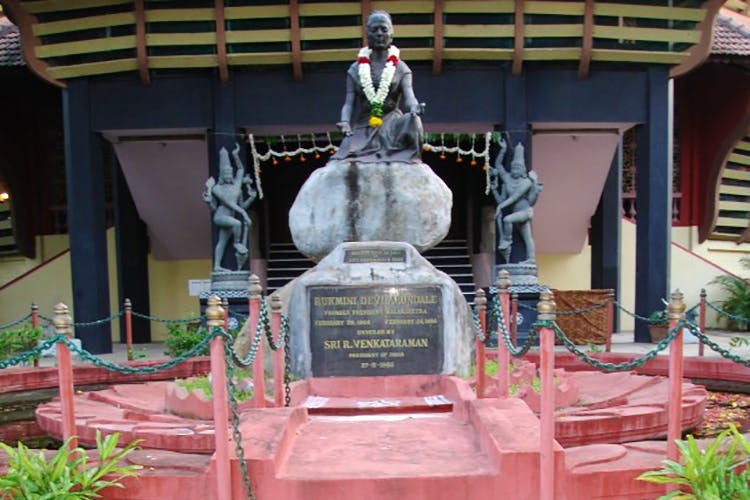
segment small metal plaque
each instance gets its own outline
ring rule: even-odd
[[[362,248],[345,250],[344,262],[352,264],[365,263],[406,263],[406,253],[405,249],[395,249],[372,247],[370,248]]]
[[[312,361],[312,374],[316,377],[339,376],[366,376],[441,373],[443,360],[443,336],[441,290],[436,286],[350,287],[319,286],[309,288],[309,300],[311,325],[310,338]]]

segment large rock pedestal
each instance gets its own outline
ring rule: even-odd
[[[303,185],[289,213],[289,226],[295,246],[304,254],[316,260],[325,256],[340,243],[350,241],[403,241],[412,245],[421,253],[436,245],[447,235],[451,220],[452,193],[442,180],[425,164],[402,162],[362,163],[346,160],[332,160],[326,166],[315,171]]]
[[[420,374],[451,374],[468,375],[471,365],[471,333],[470,310],[457,284],[448,276],[435,268],[409,244],[397,242],[342,243],[314,268],[294,281],[289,304],[289,316],[291,337],[292,371],[297,377],[370,376]]]

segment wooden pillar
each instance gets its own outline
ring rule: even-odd
[[[679,452],[675,441],[681,438],[682,424],[682,394],[683,372],[683,334],[681,328],[670,345],[669,360],[669,385],[668,408],[667,451],[667,458],[674,461],[679,461]],[[686,308],[683,299],[683,294],[678,290],[672,293],[670,302],[668,307],[670,332],[679,324],[684,318]],[[669,488],[670,491],[677,488]]]
[[[264,340],[262,331],[261,336],[258,341],[256,356],[253,365],[253,377],[254,389],[253,406],[257,408],[261,408],[265,407],[265,378],[263,348]],[[251,339],[255,339],[257,325],[260,312],[260,301],[265,300],[262,296],[262,289],[258,275],[251,274],[249,278],[248,295],[249,293],[249,315],[248,317]]]
[[[609,171],[597,209],[591,220],[590,242],[591,246],[591,289],[614,289],[615,296],[614,300],[618,300],[620,287],[620,239],[622,212],[622,138],[620,137]],[[612,327],[616,331],[618,326],[616,313]]]
[[[497,333],[498,341],[498,398],[506,398],[509,396],[510,378],[510,353],[501,332],[501,326],[498,319],[498,328]],[[510,332],[511,327],[510,308],[510,288],[511,284],[508,271],[502,269],[497,275],[496,283],[498,298],[503,315],[504,326],[506,332]],[[514,344],[516,339],[512,339]]]
[[[68,231],[70,240],[70,253],[74,308],[74,317],[83,322],[96,320],[110,316],[108,265],[108,256],[105,232],[105,201],[101,138],[91,128],[89,81],[84,78],[70,80],[63,92],[63,120],[64,124]],[[85,349],[94,354],[112,353],[111,329],[109,322],[81,329],[79,336]]]
[[[485,368],[485,346],[484,341],[475,335],[476,375],[476,392],[477,398],[484,398],[486,377]],[[475,304],[476,312],[479,318],[479,324],[482,335],[488,335],[486,325],[486,319],[487,301],[485,291],[481,288],[476,290],[475,295]]]
[[[671,85],[668,68],[652,67],[647,70],[647,122],[639,127],[637,133],[637,186],[636,206],[638,211],[636,233],[636,256],[635,313],[648,317],[652,312],[663,308],[662,299],[668,296],[670,259],[672,188],[671,135],[670,107],[671,103]],[[650,342],[647,323],[636,321],[635,342]]]
[[[68,448],[72,450],[77,447],[76,427],[74,411],[74,386],[71,353],[66,343],[59,341],[56,345],[58,376],[62,423],[62,433],[64,442],[71,438]],[[69,339],[71,335],[73,321],[69,313],[68,306],[59,302],[54,309],[53,324],[57,335],[63,335]]]

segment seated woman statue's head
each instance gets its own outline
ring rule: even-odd
[[[392,21],[390,16],[386,11],[380,10],[375,10],[368,17],[366,26],[367,30],[367,37],[369,49],[378,50],[385,50],[390,46],[393,40],[393,33],[394,33]]]

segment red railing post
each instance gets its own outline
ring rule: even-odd
[[[213,412],[215,433],[216,485],[217,499],[224,500],[230,500],[232,496],[231,483],[231,464],[229,456],[228,402],[226,382],[226,372],[225,341],[224,337],[216,336],[210,342],[211,380],[213,399]],[[206,316],[209,332],[213,332],[215,328],[223,328],[225,324],[226,310],[220,306],[221,300],[217,295],[211,295],[207,302]]]
[[[126,354],[128,362],[133,360],[132,330],[132,304],[129,298],[124,298],[124,320],[125,324],[126,344]]]
[[[485,367],[485,343],[475,334],[476,375],[476,392],[477,398],[483,398],[485,393],[486,378]],[[483,335],[487,335],[486,322],[486,307],[487,303],[486,294],[484,290],[480,288],[475,291],[475,308],[478,316],[481,333]]]
[[[611,289],[607,295],[607,305],[606,309],[607,319],[607,330],[606,345],[605,352],[611,352],[612,342],[612,338],[614,331],[614,319],[615,309],[614,305],[615,299],[615,291]]]
[[[682,425],[682,393],[683,371],[683,333],[681,327],[674,339],[670,344],[669,366],[668,426],[667,433],[667,458],[674,461],[679,461],[679,455],[676,441],[681,437]],[[683,294],[678,290],[671,294],[671,299],[668,307],[670,332],[675,329],[684,318],[686,308],[683,299]],[[667,492],[677,489],[677,486],[668,486]]]
[[[699,328],[701,333],[705,335],[706,327],[706,300],[707,294],[705,289],[701,289],[700,295],[699,318]],[[699,338],[699,356],[704,356],[704,346],[703,342]]]
[[[69,449],[75,449],[78,445],[76,434],[76,427],[74,411],[74,392],[71,353],[65,341],[56,343],[59,388],[61,404],[62,428],[63,440],[70,440]],[[73,323],[67,305],[59,302],[54,309],[53,324],[57,335],[64,335],[66,339],[70,339]]]
[[[274,391],[275,405],[281,408],[284,404],[283,381],[283,372],[284,368],[283,363],[283,347],[274,351],[273,356]],[[272,337],[277,347],[281,342],[281,320],[282,300],[278,294],[271,295],[271,323]]]
[[[510,354],[505,341],[498,318],[497,332],[498,354],[498,375],[497,379],[498,383],[498,398],[506,398],[509,396],[510,376]],[[497,295],[502,313],[505,330],[507,333],[511,327],[510,306],[510,295],[509,295],[511,283],[508,270],[499,270],[496,281]]]
[[[259,408],[265,407],[265,379],[263,348],[264,339],[261,337],[258,343],[257,351],[253,366],[253,383],[254,385],[253,406]],[[260,301],[263,300],[262,295],[262,288],[260,284],[260,280],[257,275],[251,274],[248,281],[249,307],[249,326],[250,338],[254,339],[257,332],[260,309]]]
[[[511,312],[510,316],[511,332],[511,338],[514,345],[517,345],[517,331],[518,323],[517,325],[518,317],[518,294],[514,292],[511,295]]]
[[[35,303],[31,303],[31,313],[32,327],[35,329],[39,327],[39,306]],[[39,357],[35,357],[33,361],[33,366],[38,368],[39,364]]]
[[[555,335],[553,330],[547,327],[543,327],[540,332],[540,375],[541,385],[540,420],[540,500],[554,500],[555,471],[554,462],[554,424],[555,398],[554,375],[555,351],[554,353]],[[539,321],[554,321],[556,317],[556,305],[550,292],[542,292],[537,308]]]

